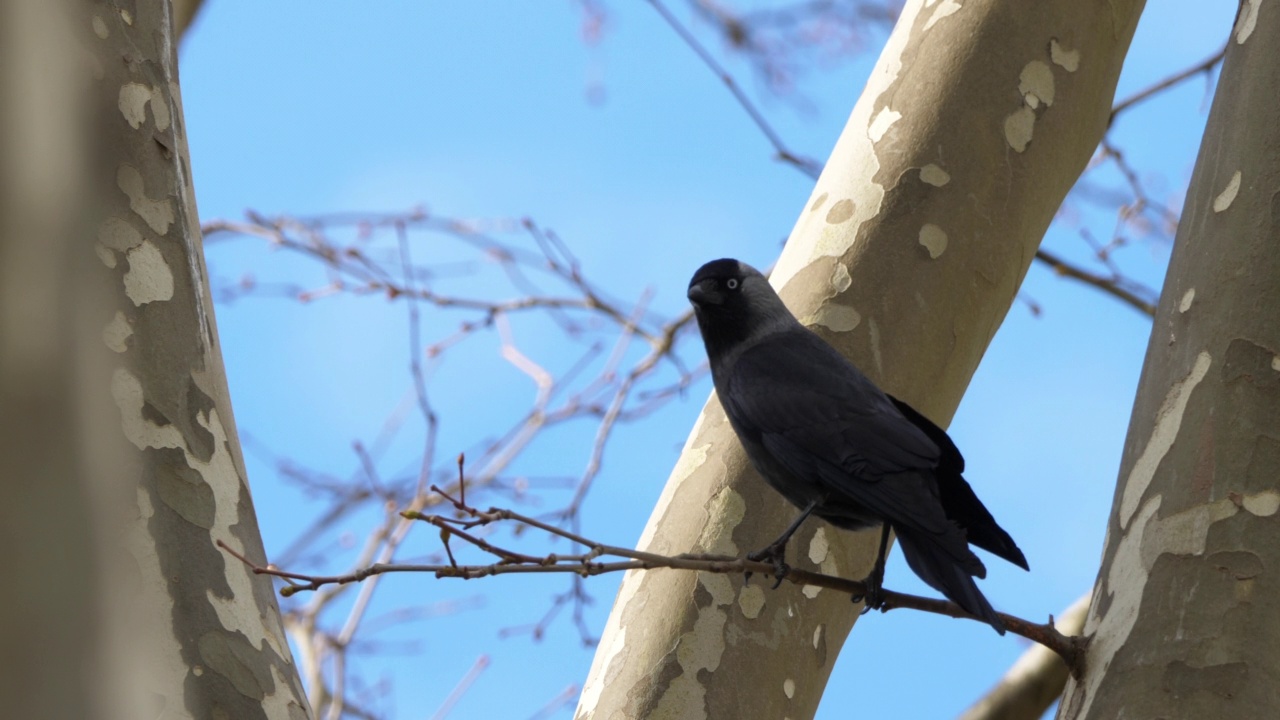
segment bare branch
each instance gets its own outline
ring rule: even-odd
[[[734,79],[679,20],[661,0],[647,0],[681,39],[721,81],[774,148],[777,158],[793,166],[810,177],[816,180],[821,171],[821,164],[811,159],[796,154],[789,150],[780,137],[747,96]]]
[[[1155,309],[1154,300],[1147,300],[1125,287],[1123,278],[1113,276],[1109,278],[1092,273],[1066,261],[1050,251],[1040,248],[1035,257],[1060,276],[1069,277],[1085,283],[1113,296],[1149,317],[1154,317]],[[1038,304],[1033,312],[1039,314]]]
[[[432,720],[443,720],[452,710],[457,703],[470,688],[478,677],[488,666],[490,661],[488,655],[481,655],[447,697],[438,710],[431,716]]]
[[[1162,92],[1198,75],[1207,75],[1221,62],[1225,56],[1227,45],[1224,45],[1220,50],[1210,57],[1182,71],[1176,73],[1130,96],[1116,104],[1112,109],[1108,125],[1114,125],[1116,118],[1122,113]]]
[[[300,583],[288,585],[280,590],[286,596],[331,585],[342,585],[389,573],[409,572],[434,574],[436,578],[475,579],[506,574],[563,573],[585,577],[630,570],[674,569],[749,576],[755,573],[772,576],[778,572],[773,564],[733,556],[688,553],[668,556],[600,543],[565,529],[507,509],[493,508],[483,511],[465,504],[433,487],[465,517],[459,518],[425,514],[410,509],[400,513],[404,518],[426,522],[499,559],[486,565],[372,563],[345,575],[319,576],[288,572],[256,565],[218,540],[218,545],[250,567],[255,573],[271,575]],[[499,547],[470,533],[470,529],[508,520],[565,539],[588,549],[583,554],[532,556]],[[1039,624],[1001,613],[1000,617],[1010,631],[1044,645],[1060,655],[1074,673],[1082,670],[1084,638],[1064,636],[1052,623]],[[882,612],[900,608],[913,609],[956,618],[973,618],[955,603],[885,590]],[[795,584],[827,588],[856,597],[866,594],[863,582],[797,569],[789,569],[782,578]],[[622,558],[616,561],[600,562],[602,557]]]

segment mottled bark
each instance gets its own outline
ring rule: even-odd
[[[0,696],[5,717],[62,720],[110,716],[100,710],[92,664],[100,651],[101,627],[96,611],[100,586],[93,549],[89,488],[95,469],[85,438],[86,408],[78,391],[80,362],[76,330],[77,309],[95,297],[93,283],[82,283],[94,266],[77,260],[77,252],[88,247],[74,237],[80,229],[75,209],[84,207],[85,148],[77,119],[83,116],[79,89],[87,77],[67,48],[76,46],[73,27],[78,14],[74,3],[55,0],[8,0],[0,5],[0,121],[0,542],[0,576],[5,584],[0,594]]]
[[[959,720],[1038,720],[1058,700],[1069,676],[1069,670],[1062,657],[1043,645],[1033,644],[1016,661],[994,687],[961,715]],[[1076,636],[1082,632],[1089,605],[1090,595],[1085,595],[1074,603],[1059,617],[1055,618],[1055,626],[1063,635]]]
[[[128,679],[165,718],[305,718],[308,714],[269,578],[254,575],[214,544],[219,540],[260,563],[266,562],[237,438],[208,288],[185,136],[169,2],[159,0],[93,3],[85,17],[100,71],[95,108],[98,200],[92,239],[81,250],[97,257],[111,279],[112,295],[100,310],[96,336],[115,354],[108,380],[92,391],[110,396],[116,405],[114,436],[136,456],[139,467],[130,526],[124,537],[132,560],[126,575],[134,580],[113,621],[142,676]]]
[[[1141,2],[1085,3],[1063,0],[1039,2],[1033,10],[1009,0],[975,4],[909,1],[770,278],[798,317],[828,338],[885,388],[945,425],[1012,301],[1049,221],[1102,137],[1120,67],[1141,9]],[[835,659],[856,617],[844,595],[787,585],[771,592],[759,579],[747,586],[737,577],[669,572],[634,573],[625,577],[577,708],[577,718],[807,718],[813,715]],[[762,548],[795,514],[752,473],[714,397],[697,423],[638,545],[658,553],[700,552],[741,553]],[[807,524],[791,543],[791,563],[856,579],[869,572],[877,539],[875,533],[848,534],[816,522]]]
[[[1082,680],[1068,684],[1059,718],[1174,717],[1199,718],[1275,718],[1280,706],[1280,446],[1280,122],[1280,11],[1245,1],[1233,33],[1191,183],[1149,345],[1125,447],[1107,541],[1086,632],[1092,636]]]

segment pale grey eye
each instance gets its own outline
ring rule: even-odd
[[[735,278],[731,278],[726,281],[726,287],[731,290],[736,290],[739,285],[739,281]]]

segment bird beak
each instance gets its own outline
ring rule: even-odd
[[[710,288],[713,281],[708,280],[704,280],[689,287],[687,294],[688,299],[696,306],[708,304],[719,304],[722,299],[719,293]]]

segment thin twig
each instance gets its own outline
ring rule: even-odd
[[[498,557],[500,562],[486,565],[459,565],[374,563],[343,576],[312,576],[257,566],[219,540],[218,545],[257,572],[300,582],[283,588],[279,591],[286,596],[327,585],[357,582],[373,576],[396,572],[433,573],[435,577],[471,579],[508,574],[551,573],[570,573],[583,577],[630,570],[664,568],[730,574],[776,574],[774,564],[732,556],[689,553],[669,556],[595,542],[574,532],[507,509],[494,507],[483,511],[468,505],[433,486],[435,490],[466,517],[459,519],[407,510],[400,513],[405,519],[424,521],[466,541],[482,551]],[[503,521],[510,521],[560,537],[589,549],[586,554],[533,556],[498,547],[470,533],[469,529]],[[1052,623],[1038,624],[999,612],[1008,630],[1057,651],[1075,674],[1082,670],[1084,639],[1066,637],[1055,629]],[[899,608],[908,608],[952,617],[977,619],[952,602],[884,590],[882,612]],[[857,597],[865,594],[865,585],[861,582],[800,569],[790,569],[783,578],[795,584],[827,588]],[[620,561],[600,562],[601,557],[618,557]]]
[[[1094,287],[1120,300],[1149,317],[1154,317],[1156,308],[1155,304],[1142,298],[1121,286],[1115,278],[1107,278],[1090,272],[1068,262],[1055,254],[1042,248],[1037,250],[1036,259],[1048,266],[1052,271],[1061,276],[1070,277]]]
[[[1111,111],[1108,123],[1109,128],[1121,113],[1161,92],[1198,75],[1210,73],[1224,58],[1227,48],[1226,44],[1220,50],[1210,57],[1195,65],[1168,77],[1130,96],[1116,104]]]
[[[481,655],[442,703],[439,709],[431,716],[431,720],[443,720],[450,712],[479,676],[488,666],[490,661],[488,655]]]
[[[813,160],[796,154],[789,150],[780,137],[739,86],[731,75],[705,48],[666,6],[661,0],[646,0],[682,40],[720,80],[728,89],[738,103],[768,140],[774,148],[778,159],[792,165],[812,178],[816,180],[821,172],[821,165]]]

